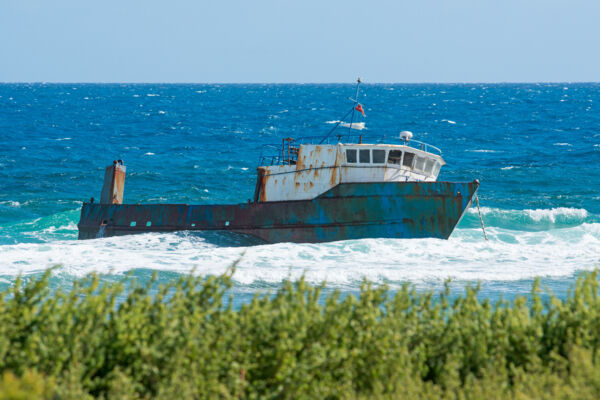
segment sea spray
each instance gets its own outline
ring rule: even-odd
[[[91,272],[108,273],[123,273],[132,269],[147,268],[181,273],[194,272],[201,275],[218,275],[243,254],[233,280],[241,284],[278,283],[288,277],[297,278],[302,275],[311,283],[326,281],[333,286],[358,285],[364,276],[375,282],[386,282],[396,286],[406,282],[442,281],[449,278],[467,281],[516,281],[540,276],[553,277],[568,277],[582,269],[592,269],[600,265],[600,223],[584,223],[573,227],[540,231],[516,231],[487,225],[490,240],[485,242],[480,228],[460,228],[449,240],[429,239],[375,239],[353,240],[319,244],[262,244],[254,238],[224,232],[218,233],[153,233],[84,241],[50,240],[45,243],[24,243],[2,246],[3,254],[0,260],[0,276],[34,273],[59,263],[77,277]]]

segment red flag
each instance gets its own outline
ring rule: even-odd
[[[356,110],[362,113],[363,116],[365,116],[365,114],[361,104],[360,103],[355,107],[355,111]]]

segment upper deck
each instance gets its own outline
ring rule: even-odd
[[[262,152],[259,157],[259,166],[276,165],[284,165],[292,163],[296,160],[298,154],[299,146],[309,144],[356,144],[399,145],[422,151],[434,155],[442,156],[442,151],[438,148],[432,145],[416,140],[406,140],[398,136],[370,134],[347,134],[324,137],[320,136],[310,136],[297,138],[284,138],[281,144],[272,144],[263,146]]]
[[[255,201],[305,200],[314,198],[340,183],[375,182],[415,182],[422,181],[429,182],[436,181],[440,169],[445,163],[438,148],[418,141],[411,141],[380,135],[346,135],[342,137],[320,138],[322,143],[314,144],[315,138],[310,137],[294,140],[290,138],[284,139],[281,145],[266,147],[274,152],[268,155],[261,154],[258,170],[258,178],[255,193]]]
[[[341,183],[428,182],[436,181],[440,169],[445,163],[438,148],[412,139],[412,133],[405,131],[396,136],[365,134],[353,134],[352,129],[362,130],[365,126],[364,122],[355,121],[355,115],[365,117],[365,111],[358,98],[361,79],[358,77],[355,98],[349,98],[353,104],[349,110],[324,137],[285,138],[280,145],[265,146],[259,159],[258,174],[254,197],[254,202],[301,200],[313,199]],[[340,127],[347,128],[349,130],[336,129]],[[349,122],[344,121],[349,115]]]

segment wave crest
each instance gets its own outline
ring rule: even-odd
[[[37,272],[60,263],[69,274],[80,276],[93,271],[103,273],[121,273],[136,269],[154,269],[162,271],[216,275],[224,272],[237,261],[234,279],[239,285],[276,284],[287,278],[296,279],[304,275],[309,282],[316,283],[327,281],[332,287],[358,288],[363,278],[395,286],[407,281],[418,284],[442,281],[447,278],[470,281],[515,281],[537,277],[559,277],[572,276],[577,270],[598,268],[600,261],[600,223],[585,223],[575,227],[538,232],[521,232],[492,227],[488,231],[489,241],[484,240],[480,229],[458,229],[449,240],[427,239],[366,239],[317,244],[301,244],[287,243],[260,245],[237,235],[222,232],[215,240],[215,233],[191,233],[147,234],[81,241],[62,240],[49,243],[24,243],[2,246],[3,257],[0,261],[0,278]]]
[[[487,207],[481,207],[481,212],[486,226],[500,227],[506,229],[532,231],[533,230],[545,230],[559,228],[572,227],[587,223],[599,222],[598,217],[591,214],[585,209],[581,208],[574,208],[560,207],[548,209],[535,209],[513,210],[502,209]],[[471,207],[466,214],[464,220],[461,226],[468,227],[474,227],[479,224],[476,207]]]

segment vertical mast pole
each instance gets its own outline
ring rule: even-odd
[[[352,112],[350,121],[349,130],[349,136],[351,135],[351,131],[353,122],[354,112],[355,114],[355,109],[358,103],[359,86],[361,82],[360,76],[357,80],[356,91],[354,100],[354,104],[352,108]]]

